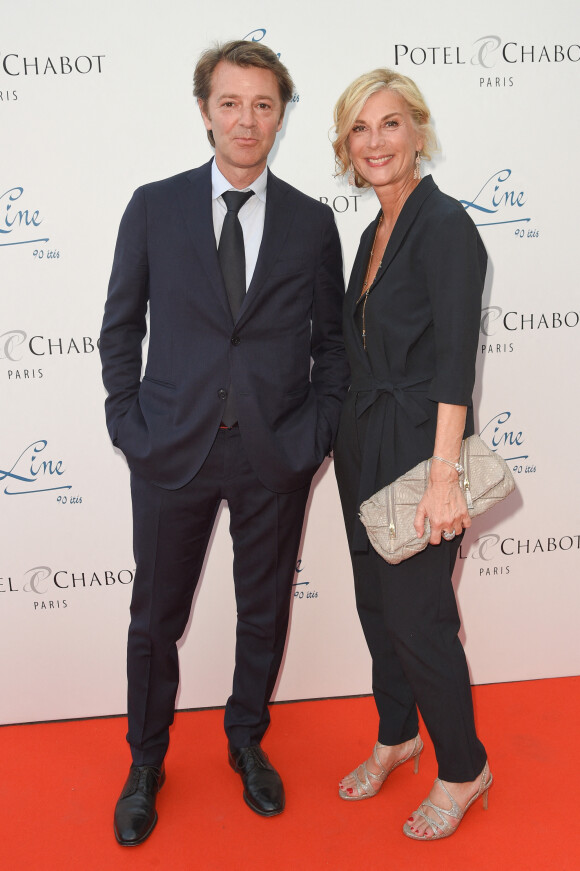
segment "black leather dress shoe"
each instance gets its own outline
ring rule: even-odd
[[[279,774],[270,763],[267,756],[259,745],[235,749],[229,745],[228,752],[229,763],[234,770],[241,775],[244,787],[243,798],[251,809],[263,816],[273,816],[279,814],[284,810],[285,802],[284,788]]]
[[[132,765],[127,779],[115,808],[114,821],[114,832],[118,843],[124,846],[132,846],[141,844],[152,832],[157,822],[158,817],[155,807],[157,794],[165,780],[165,773],[164,766],[158,767],[144,765],[140,766]]]

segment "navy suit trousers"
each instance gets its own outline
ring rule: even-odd
[[[219,430],[209,455],[195,478],[176,491],[158,487],[133,474],[131,480],[136,568],[128,643],[128,739],[135,764],[160,765],[167,750],[179,679],[177,643],[187,627],[193,598],[221,499],[228,502],[234,553],[233,571],[238,618],[233,689],[225,709],[225,730],[231,745],[237,748],[259,744],[269,724],[268,705],[281,664],[287,631],[292,586],[309,486],[283,495],[264,488],[247,459],[240,429]]]

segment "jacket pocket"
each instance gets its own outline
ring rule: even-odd
[[[167,381],[154,378],[147,374],[143,376],[143,381],[158,385],[164,387],[171,389],[176,389],[176,384],[172,382]]]

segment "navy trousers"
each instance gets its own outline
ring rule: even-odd
[[[239,428],[220,430],[205,463],[191,482],[177,490],[162,489],[134,475],[131,480],[134,547],[136,566],[128,641],[128,739],[135,765],[160,765],[167,750],[179,679],[177,644],[187,626],[192,602],[220,502],[224,498],[229,506],[234,555],[233,571],[237,611],[236,654],[232,693],[226,705],[224,726],[231,745],[236,748],[259,744],[269,724],[268,704],[281,665],[288,625],[291,593],[309,486],[287,494],[274,493],[263,486],[247,460]]]
[[[353,546],[353,530],[359,507],[358,499],[367,414],[360,418],[343,416],[335,449],[335,466],[352,560],[358,614],[372,659],[372,687],[380,719],[378,737],[381,743],[395,745],[414,738],[418,729],[418,707],[434,745],[440,778],[450,782],[473,781],[484,768],[487,753],[476,732],[469,672],[463,647],[459,638],[460,620],[452,580],[452,574],[462,536],[436,546],[428,545],[424,551],[397,565],[388,565],[369,544],[366,552],[357,552]]]

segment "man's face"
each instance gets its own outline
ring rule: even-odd
[[[239,170],[255,170],[254,179],[262,172],[276,136],[282,125],[284,108],[281,101],[276,77],[270,70],[254,67],[242,67],[221,60],[213,72],[211,91],[206,108],[198,101],[206,129],[212,130],[215,141],[216,161],[221,172],[228,178],[228,171],[239,176]]]

